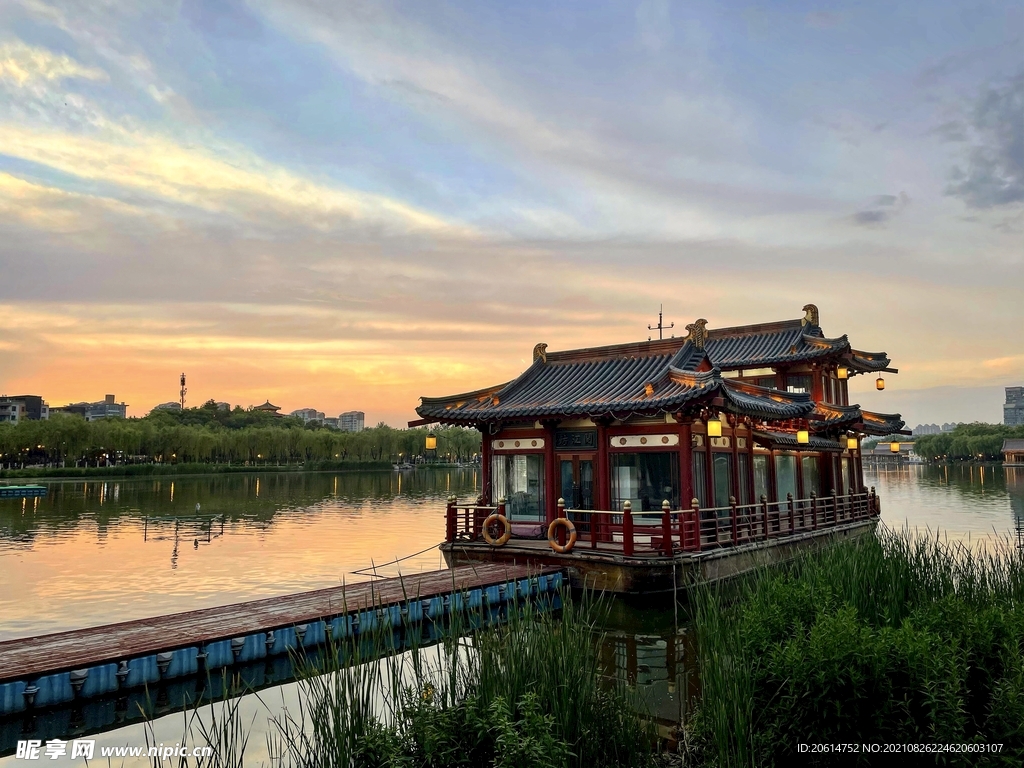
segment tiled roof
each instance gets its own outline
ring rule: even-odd
[[[818,326],[805,319],[710,330],[703,336],[703,320],[692,325],[689,337],[547,353],[545,345],[538,345],[533,364],[514,381],[469,393],[437,398],[423,398],[417,413],[423,418],[458,423],[474,423],[552,417],[613,416],[670,413],[698,400],[723,397],[726,410],[771,421],[807,417],[815,408],[809,396],[762,388],[720,378],[720,368],[755,368],[831,357],[836,360],[849,360],[851,352],[848,338],[826,339]],[[858,353],[877,362],[889,363],[884,353]],[[838,414],[844,421],[850,414]]]
[[[809,441],[806,445],[798,443],[795,435],[791,433],[773,432],[754,432],[755,441],[774,447],[797,448],[804,450],[842,450],[846,447],[838,441],[809,434]]]
[[[466,423],[524,418],[575,417],[637,413],[656,414],[674,411],[696,399],[723,396],[730,411],[766,419],[785,419],[806,416],[814,408],[808,395],[787,393],[743,385],[722,379],[717,371],[684,371],[671,366],[672,356],[662,354],[643,357],[610,358],[569,362],[537,361],[519,378],[503,386],[447,398],[424,398],[417,411],[421,417]]]
[[[816,403],[814,412],[819,418],[816,426],[823,427],[838,426],[842,424],[854,423],[862,420],[863,415],[859,405],[849,405],[845,406],[825,403]]]
[[[1014,451],[1015,452],[1024,451],[1024,439],[1005,439],[1001,450],[1004,452]]]
[[[862,421],[864,425],[863,431],[867,434],[882,436],[890,435],[900,432],[903,428],[905,424],[899,414],[881,414],[862,410]]]
[[[771,324],[709,330],[706,346],[708,355],[714,364],[721,368],[750,367],[762,367],[781,363],[811,360],[850,350],[850,345],[845,335],[837,339],[826,339],[818,328],[803,326],[800,320]]]

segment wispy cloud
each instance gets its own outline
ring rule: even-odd
[[[93,67],[85,67],[64,54],[57,54],[44,48],[30,46],[19,40],[0,43],[0,80],[5,80],[21,87],[37,81],[58,81],[71,78],[77,78],[89,80],[107,80],[107,74],[101,69]]]

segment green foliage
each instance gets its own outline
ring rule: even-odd
[[[974,423],[958,425],[953,431],[939,434],[918,436],[915,441],[915,452],[924,458],[935,461],[976,460],[986,460],[993,461],[1002,459],[1001,449],[1005,438],[1024,438],[1024,426],[1013,427],[996,424]]]
[[[159,411],[141,419],[106,419],[88,422],[77,416],[57,413],[47,421],[24,421],[14,425],[0,424],[0,467],[16,468],[28,465],[67,467],[148,463],[173,464],[192,463],[261,466],[287,464],[318,465],[326,469],[332,463],[392,462],[424,453],[427,429],[394,429],[383,424],[355,433],[323,428],[305,428],[299,419],[279,418],[256,411],[222,411],[205,407],[178,412]],[[438,457],[464,462],[480,451],[480,432],[459,427],[435,428]]]
[[[415,766],[419,768],[548,768],[634,766],[652,766],[656,741],[651,727],[638,715],[639,705],[624,689],[610,686],[598,673],[598,640],[595,603],[567,604],[560,617],[529,604],[509,612],[506,624],[469,632],[480,617],[457,616],[442,645],[398,655],[388,653],[388,634],[358,641],[343,640],[327,662],[306,667],[300,685],[301,714],[283,717],[272,745],[276,764],[313,768],[333,766]],[[330,661],[347,657],[347,665]],[[371,655],[380,662],[364,661]]]
[[[944,755],[947,764],[1019,764],[1024,757],[1024,669],[1020,650],[1024,645],[1024,554],[1006,544],[991,552],[973,553],[940,540],[884,531],[876,538],[838,545],[779,569],[758,571],[732,586],[732,595],[705,584],[695,593],[704,700],[693,730],[710,762],[723,766],[782,766],[798,759],[832,765],[835,755],[796,755],[797,743],[1004,743],[1002,754]],[[860,764],[870,764],[874,757],[862,754]]]

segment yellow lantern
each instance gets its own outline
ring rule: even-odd
[[[707,433],[709,437],[722,437],[722,422],[717,416],[707,422]]]
[[[900,442],[896,441],[890,442],[890,452],[897,454],[900,452]]]
[[[437,439],[433,432],[428,432],[425,441],[425,449],[428,451],[432,451],[436,449]]]
[[[856,450],[858,446],[858,441],[856,437],[847,437],[847,448],[851,450]]]
[[[848,368],[845,366],[839,366],[837,369],[837,378],[843,380],[848,379]]]
[[[876,380],[876,390],[884,390],[885,386],[885,381],[880,375]]]
[[[797,430],[797,444],[809,444],[809,434],[808,430]]]

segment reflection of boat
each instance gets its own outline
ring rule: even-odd
[[[406,471],[415,469],[414,465],[408,462],[401,462],[403,463],[393,465],[393,470],[400,471]]]

